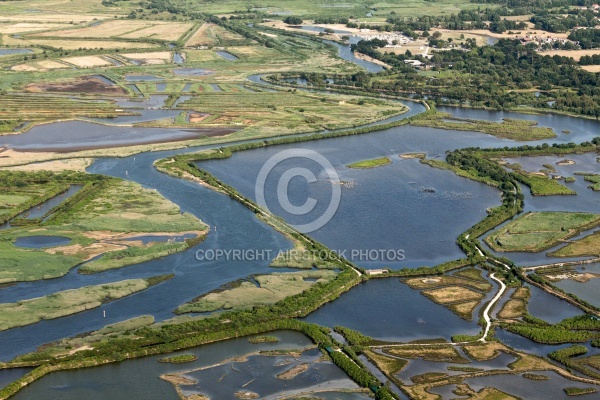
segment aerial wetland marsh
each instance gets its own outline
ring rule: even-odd
[[[567,17],[558,17],[562,5],[436,2],[380,3],[275,2],[266,6],[236,1],[194,3],[182,0],[57,2],[42,0],[0,3],[0,381],[0,398],[24,399],[371,399],[446,399],[595,398],[600,387],[600,301],[600,195],[598,191],[600,133],[597,75],[593,73],[596,15],[572,5]],[[328,222],[314,229],[301,229],[329,212],[328,205],[339,192],[339,201]],[[289,156],[272,165],[283,154],[315,154],[325,159]],[[536,41],[557,36],[550,48]],[[297,210],[314,202],[306,213]]]

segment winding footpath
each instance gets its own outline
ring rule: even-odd
[[[506,290],[506,286],[500,279],[496,278],[494,273],[490,274],[490,278],[496,281],[500,285],[500,289],[496,295],[489,303],[485,309],[483,313],[483,317],[486,322],[486,326],[482,337],[478,341],[484,343],[486,342],[486,338],[491,328],[491,319],[489,315],[490,311],[496,303],[503,295]]]

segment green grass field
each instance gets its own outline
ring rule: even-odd
[[[3,192],[0,195],[0,223],[3,223],[20,213],[27,210],[68,189],[69,185],[62,182],[57,182],[47,181],[45,182],[39,182],[35,185],[28,185],[20,187],[7,183],[9,182],[0,183],[0,190]]]
[[[94,286],[89,286],[55,293],[42,297],[11,303],[0,304],[0,331],[36,323],[42,320],[49,320],[77,313],[98,307],[107,302],[113,301],[148,288],[151,284],[149,280],[143,279],[132,279],[123,281]]]
[[[535,175],[530,173],[516,172],[520,181],[529,186],[531,194],[535,196],[567,195],[576,195],[575,191],[565,186],[558,181],[544,176]]]
[[[516,251],[539,252],[559,244],[561,240],[571,237],[581,231],[592,228],[600,224],[600,214],[569,212],[530,212],[507,224],[485,238],[486,243],[494,250],[507,252]]]
[[[182,214],[178,206],[162,197],[157,191],[143,188],[138,184],[127,181],[115,181],[103,186],[95,192],[93,197],[62,214],[56,223],[62,223],[63,228],[84,231],[139,232],[179,232],[203,230],[207,227],[200,223],[198,219],[192,215],[186,213]]]
[[[528,120],[514,119],[504,119],[501,123],[495,122],[454,118],[451,114],[439,112],[435,114],[431,114],[431,118],[414,120],[412,124],[418,126],[423,126],[441,129],[464,131],[471,131],[489,134],[499,138],[508,139],[519,141],[529,141],[553,138],[557,136],[555,132],[551,128],[545,127],[537,127],[537,122]]]
[[[274,13],[272,17],[277,17],[276,13],[280,12],[289,13],[307,18],[319,17],[348,17],[353,16],[363,21],[380,22],[393,12],[399,15],[408,16],[435,15],[456,13],[462,9],[476,9],[481,4],[460,2],[456,0],[441,0],[435,3],[435,7],[425,0],[417,0],[409,2],[395,2],[391,1],[375,2],[364,0],[342,0],[338,1],[322,0],[308,0],[300,2],[294,2],[278,0],[262,4],[247,0],[234,0],[223,2],[204,2],[200,3],[189,0],[175,0],[174,3],[188,9],[213,14],[227,14],[240,10],[256,10],[268,13]],[[371,11],[374,17],[367,18],[366,14]]]
[[[393,162],[387,157],[384,157],[380,158],[361,161],[357,162],[347,165],[348,168],[359,169],[369,169],[391,164]]]
[[[600,257],[600,232],[596,232],[583,238],[568,244],[549,254],[555,257],[572,257],[593,256]]]
[[[584,180],[591,183],[592,184],[587,186],[595,191],[600,191],[600,175],[598,174],[590,174],[584,176]]]
[[[250,309],[255,306],[274,304],[278,301],[290,296],[298,294],[302,292],[318,282],[328,281],[334,278],[337,273],[328,270],[308,271],[289,273],[277,273],[266,275],[254,276],[255,282],[249,281],[238,282],[232,287],[228,289],[220,289],[205,295],[198,299],[179,307],[176,311],[177,313],[198,312],[208,312],[220,310],[229,310]]]

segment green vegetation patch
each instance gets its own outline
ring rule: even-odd
[[[427,372],[422,374],[416,375],[410,378],[413,383],[418,384],[426,383],[431,382],[437,381],[445,378],[449,376],[449,374],[440,372]]]
[[[593,183],[587,187],[591,188],[595,191],[600,191],[600,175],[597,174],[593,175],[589,174],[591,175],[588,175],[584,176],[584,180],[588,182],[589,182]]]
[[[63,275],[70,269],[81,263],[89,255],[82,248],[95,242],[80,233],[62,229],[53,225],[46,228],[28,227],[19,227],[4,231],[0,239],[0,263],[2,267],[0,271],[0,283],[56,278]],[[35,249],[18,247],[14,245],[14,241],[19,238],[30,236],[56,236],[67,237],[73,240],[68,244],[79,251],[67,252],[62,251],[65,246],[54,248],[43,248]]]
[[[487,279],[482,276],[482,270],[472,267],[467,267],[469,268],[462,269],[455,272],[452,275],[469,279],[475,281],[486,283],[488,283]]]
[[[0,223],[3,223],[21,213],[67,190],[72,182],[76,179],[76,175],[71,173],[55,174],[43,171],[29,173],[25,172],[9,171],[0,171]]]
[[[408,364],[407,360],[387,356],[368,350],[364,351],[364,353],[370,360],[374,362],[381,371],[387,376],[392,376],[400,371]]]
[[[529,186],[531,194],[535,196],[569,195],[576,195],[575,191],[563,185],[555,179],[552,179],[545,176],[522,172],[514,172],[517,179],[526,185]]]
[[[576,396],[589,394],[598,392],[598,389],[596,388],[591,387],[585,388],[572,387],[568,387],[563,389],[568,396]]]
[[[571,330],[560,326],[552,325],[542,326],[531,324],[514,323],[516,324],[506,324],[502,327],[509,331],[518,334],[538,343],[550,344],[573,343],[583,342],[600,337],[600,332],[584,330]]]
[[[407,359],[413,359],[422,358],[427,361],[462,363],[466,364],[470,362],[466,358],[462,357],[454,347],[441,345],[439,346],[435,345],[427,346],[412,346],[408,345],[406,346],[390,347],[384,348],[383,352],[394,356]]]
[[[278,338],[274,336],[256,336],[258,337],[253,337],[249,339],[248,338],[249,343],[255,344],[264,343],[275,343],[279,342],[279,338]]]
[[[62,222],[65,226],[84,231],[141,232],[179,232],[203,230],[207,227],[202,224],[192,215],[186,213],[182,214],[178,206],[162,197],[157,191],[143,188],[138,184],[126,181],[115,181],[103,186],[90,198],[65,212],[56,222]]]
[[[288,238],[294,242],[294,248],[290,250],[285,250],[279,251],[276,257],[271,262],[269,266],[276,268],[287,268],[310,269],[316,268],[321,269],[334,269],[338,267],[333,263],[326,261],[315,252],[309,250],[303,246],[301,242],[288,235]]]
[[[88,262],[81,266],[78,272],[84,274],[88,274],[102,272],[108,270],[141,263],[182,251],[189,247],[188,242],[170,242],[166,243],[157,243],[142,247],[131,247],[121,250],[107,252],[98,259]]]
[[[224,288],[218,289],[179,307],[176,311],[177,313],[198,312],[208,312],[220,310],[243,309],[250,309],[257,306],[273,304],[287,297],[299,294],[316,284],[328,282],[336,276],[335,271],[325,270],[307,271],[289,273],[278,273],[254,276],[249,280],[238,281],[228,285]]]
[[[342,326],[337,326],[333,328],[336,332],[341,334],[351,345],[356,346],[367,346],[373,344],[374,340],[370,337],[365,335],[358,331]]]
[[[526,373],[522,374],[523,377],[531,380],[551,380],[549,379],[551,378],[546,375],[537,374],[529,373]]]
[[[162,358],[158,360],[159,362],[166,363],[178,364],[191,362],[196,361],[198,357],[196,355],[188,354],[183,354],[185,355],[181,355],[175,356]]]
[[[113,301],[148,288],[152,283],[147,279],[132,279],[94,286],[88,286],[77,289],[73,289],[55,293],[42,297],[11,303],[0,304],[0,331],[36,323],[40,321],[58,318],[98,307],[107,302]]]
[[[489,292],[493,287],[491,283],[481,277],[480,272],[474,268],[472,269],[477,272],[477,276],[483,280],[473,279],[454,276],[436,276],[405,279],[404,282],[414,289],[431,289],[453,285],[458,286],[466,286],[481,291]],[[465,273],[470,274],[470,271]]]
[[[575,235],[584,230],[592,228],[600,224],[600,214],[573,212],[530,212],[507,224],[485,238],[486,243],[494,250],[506,252],[517,251],[539,252],[552,247],[564,240]]]
[[[0,172],[0,187],[7,191],[0,199],[0,220],[9,218],[21,211],[63,192],[73,184],[79,184],[83,186],[79,191],[48,212],[47,218],[41,219],[16,218],[11,220],[12,228],[3,231],[0,240],[0,283],[56,278],[62,276],[72,268],[88,260],[96,258],[80,268],[81,273],[91,273],[147,261],[183,250],[203,239],[207,227],[191,214],[182,214],[178,206],[162,197],[158,192],[142,188],[139,184],[101,176],[79,173],[21,172]],[[14,243],[17,239],[30,236],[59,236],[71,239],[69,244],[54,247],[30,248],[17,247]],[[155,242],[145,245],[140,240],[129,240],[135,236],[189,234],[196,237],[182,241]]]
[[[347,167],[355,169],[369,169],[391,164],[393,162],[387,157],[383,157],[375,159],[365,160],[357,162],[347,165]]]
[[[555,351],[548,355],[550,358],[563,364],[568,367],[590,376],[597,379],[600,379],[600,374],[598,371],[598,367],[600,367],[600,356],[597,355],[589,357],[578,357],[587,353],[587,347],[580,345],[573,345],[573,346]]]
[[[495,122],[457,118],[448,113],[437,112],[436,114],[431,114],[431,118],[415,120],[411,124],[417,126],[423,126],[441,129],[464,131],[471,131],[489,134],[499,138],[521,141],[529,141],[553,138],[557,136],[555,132],[551,128],[545,127],[537,127],[537,121],[514,119],[504,119],[502,123]]]

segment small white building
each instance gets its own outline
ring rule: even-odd
[[[405,65],[406,64],[409,64],[416,67],[424,65],[423,64],[421,61],[417,60],[404,60]]]

